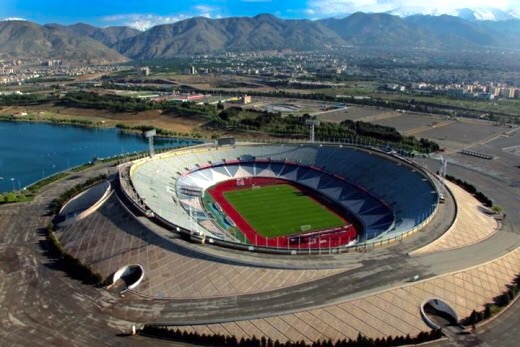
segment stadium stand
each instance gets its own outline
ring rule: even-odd
[[[278,178],[296,182],[314,190],[335,201],[358,218],[364,228],[359,241],[371,241],[394,237],[417,227],[433,213],[438,202],[438,194],[433,183],[422,172],[400,160],[373,150],[346,146],[294,145],[251,145],[217,149],[207,148],[188,150],[161,155],[135,164],[130,171],[132,184],[140,199],[150,209],[171,223],[186,229],[193,228],[192,214],[198,222],[199,231],[209,236],[232,241],[237,240],[222,230],[207,227],[209,218],[208,213],[200,203],[199,197],[211,186],[224,181],[255,176]]]

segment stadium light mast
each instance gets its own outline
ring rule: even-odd
[[[148,137],[149,156],[152,158],[154,155],[154,148],[153,139],[155,135],[156,137],[156,129],[153,129],[148,131],[144,134],[147,139]]]
[[[446,191],[445,185],[445,181],[447,166],[447,159],[442,156],[440,157],[441,165],[439,172],[441,187],[439,197],[440,202],[444,202],[445,200],[445,189]]]
[[[310,143],[314,143],[315,141],[315,127],[321,124],[319,120],[307,119],[306,122],[307,126],[308,124],[310,128]]]

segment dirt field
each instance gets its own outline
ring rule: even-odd
[[[200,128],[207,120],[196,117],[189,118],[176,116],[177,115],[163,114],[158,110],[148,111],[135,113],[123,112],[114,112],[103,110],[86,109],[76,108],[55,107],[50,105],[44,105],[24,107],[5,107],[0,113],[0,115],[9,115],[16,112],[26,112],[34,116],[40,116],[43,118],[72,119],[80,119],[89,120],[95,122],[102,122],[108,127],[112,127],[119,123],[124,123],[131,126],[142,125],[149,125],[172,131],[185,133],[198,132],[204,133]]]
[[[349,119],[355,121],[359,120],[369,122],[373,122],[377,120],[395,117],[398,117],[400,114],[390,109],[385,109],[373,107],[353,106],[348,106],[348,109],[342,109],[335,111],[324,113],[317,115],[320,120],[328,122],[339,123],[345,120]]]
[[[231,90],[245,93],[248,91],[253,90],[261,92],[268,92],[276,89],[258,82],[256,78],[227,75],[189,75],[167,74],[159,74],[149,77],[153,79],[161,79],[179,85],[186,85],[198,89],[209,90],[213,89],[218,90]],[[242,87],[236,87],[230,86],[234,83],[245,85]],[[230,84],[229,88],[225,87],[226,84]]]
[[[454,122],[446,126],[433,128],[427,131],[417,134],[422,137],[426,137],[430,139],[441,141],[445,140],[458,143],[462,145],[471,145],[479,142],[483,142],[492,137],[502,133],[508,130],[508,128],[498,126],[485,122],[474,122],[466,120],[463,120]]]
[[[373,121],[376,125],[377,124],[385,126],[390,126],[395,128],[399,131],[406,134],[419,133],[421,130],[424,131],[443,125],[445,121],[444,117],[440,116],[406,113],[393,118],[382,119]]]

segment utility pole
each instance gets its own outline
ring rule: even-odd
[[[310,143],[314,143],[315,141],[315,127],[321,124],[319,120],[308,119],[307,121],[306,119],[306,124],[309,125],[310,129]]]
[[[154,155],[154,152],[153,137],[156,136],[156,129],[153,129],[146,132],[145,133],[145,137],[148,138],[149,148],[149,153],[151,159]]]

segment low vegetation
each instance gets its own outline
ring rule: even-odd
[[[97,128],[103,126],[103,122],[94,122],[90,120],[80,119],[74,119],[68,118],[68,119],[49,117],[41,116],[37,116],[29,114],[29,115],[21,117],[15,117],[3,115],[0,115],[0,121],[5,121],[28,122],[38,122],[55,124],[60,125],[71,125],[85,127],[95,127]]]
[[[379,347],[390,346],[398,346],[418,344],[439,339],[444,336],[440,330],[433,330],[429,332],[421,332],[417,337],[403,336],[389,336],[385,338],[368,338],[359,334],[356,340],[348,339],[334,341],[330,340],[316,341],[310,344],[302,340],[294,342],[290,341],[281,342],[277,340],[274,341],[270,338],[264,337],[258,338],[254,336],[246,339],[242,338],[238,340],[236,336],[229,336],[218,334],[209,335],[183,331],[179,329],[174,330],[164,326],[146,325],[138,333],[144,336],[154,337],[192,344],[212,346],[247,347],[344,347],[366,347],[375,346]]]
[[[56,98],[49,95],[41,94],[11,94],[9,95],[0,95],[0,106],[26,106],[37,105],[50,102]]]
[[[49,184],[59,180],[69,175],[68,173],[64,172],[60,172],[39,181],[22,190],[8,192],[6,193],[0,194],[0,204],[10,203],[31,201],[39,190],[45,186]]]
[[[439,144],[426,139],[418,139],[412,136],[403,136],[394,128],[358,121],[345,120],[339,124],[333,123],[322,123],[316,129],[316,140],[354,140],[363,143],[369,143],[373,145],[397,147],[404,150],[430,153],[439,150]],[[309,128],[305,121],[313,118],[307,114],[300,117],[291,115],[284,117],[279,113],[274,113],[249,109],[244,109],[240,107],[231,107],[219,113],[210,125],[214,128],[227,128],[266,133],[275,136],[303,138],[309,136]]]
[[[105,110],[111,110],[117,112],[138,112],[154,110],[161,110],[166,113],[180,113],[184,116],[211,116],[216,115],[217,111],[216,106],[210,105],[199,105],[194,103],[173,101],[156,102],[149,100],[132,97],[109,94],[102,94],[79,91],[77,92],[69,92],[65,97],[60,100],[60,104],[70,107],[98,109]]]
[[[492,206],[493,208],[493,203],[491,199],[490,199],[485,195],[481,192],[477,190],[475,186],[470,183],[454,177],[455,176],[446,175],[446,179],[456,184],[461,187],[469,193],[473,195],[476,199],[487,207],[491,208]]]
[[[108,94],[102,95],[94,93],[79,91],[77,92],[68,92],[65,97],[60,100],[60,104],[70,107],[87,108],[110,110],[118,112],[140,112],[149,110],[158,109],[158,104],[151,103],[150,101],[142,99]]]
[[[48,251],[50,256],[56,258],[59,267],[72,278],[83,281],[85,284],[94,285],[99,285],[104,281],[100,274],[93,271],[91,267],[83,263],[66,252],[56,234],[56,230],[54,225],[50,223],[47,228],[46,235],[49,247]]]
[[[480,311],[473,310],[470,316],[462,321],[467,325],[475,325],[488,319],[500,312],[504,308],[510,304],[520,293],[520,275],[517,275],[513,282],[507,286],[507,290],[502,293],[502,294],[495,297],[493,303],[486,304],[484,310]]]

